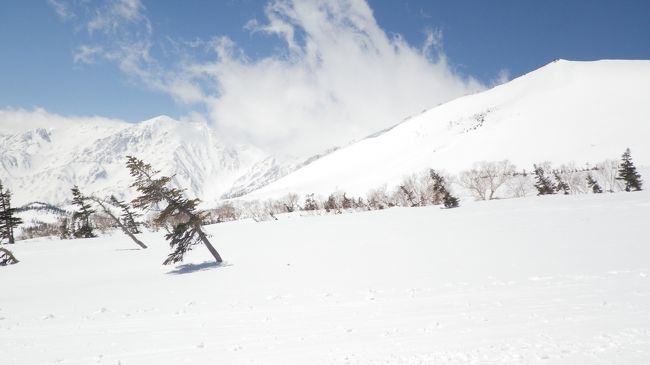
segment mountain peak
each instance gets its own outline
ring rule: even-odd
[[[520,168],[530,169],[534,163],[548,161],[558,164],[574,161],[579,164],[615,159],[629,146],[634,152],[636,161],[642,165],[650,165],[650,145],[646,142],[650,132],[650,104],[646,101],[650,92],[650,61],[611,60],[591,61],[576,61],[558,60],[537,70],[486,91],[456,99],[431,109],[371,138],[367,138],[330,154],[253,193],[257,197],[279,196],[289,192],[327,194],[341,190],[354,195],[364,195],[368,190],[385,184],[394,185],[400,182],[404,176],[430,168],[456,173],[480,161],[509,159]]]

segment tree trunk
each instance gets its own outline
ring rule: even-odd
[[[15,264],[19,262],[12,253],[12,252],[4,248],[0,247],[0,253],[4,254],[2,255],[0,255],[0,257],[5,256],[7,258],[2,261],[5,262],[8,264]]]
[[[139,246],[144,249],[145,249],[148,247],[141,241],[133,234],[125,228],[122,228],[123,231]]]
[[[105,213],[111,217],[124,233],[130,237],[137,245],[146,250],[147,246],[142,242],[124,226],[120,220],[112,214],[108,208],[97,198],[90,198],[94,201],[97,202]]]
[[[208,249],[213,256],[217,263],[222,263],[223,261],[221,257],[217,251],[209,241],[207,237],[200,227],[197,227],[197,231],[201,239],[204,244]]]

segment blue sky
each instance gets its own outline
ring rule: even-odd
[[[321,121],[365,117],[341,99],[362,100],[363,88],[351,95],[343,79],[334,84],[318,80],[356,73],[354,68],[378,70],[380,82],[370,75],[355,82],[389,90],[414,90],[417,102],[394,112],[377,124],[358,126],[340,125],[351,138],[388,124],[415,111],[491,85],[506,74],[511,78],[533,70],[557,58],[588,60],[607,58],[650,59],[650,1],[413,1],[361,1],[329,0],[326,19],[335,19],[326,27],[310,21],[310,8],[299,9],[290,1],[229,0],[225,1],[192,0],[180,1],[117,0],[98,2],[51,0],[9,1],[0,4],[0,81],[0,108],[44,108],[49,112],[65,115],[94,115],[138,121],[164,113],[176,118],[205,119],[232,132],[232,138],[247,138],[262,144],[281,145],[287,136],[277,136],[261,140],[254,130],[266,131],[277,126],[295,103],[305,102],[306,113],[287,123],[287,129],[303,129],[313,131],[324,124],[305,127],[299,122],[314,113],[323,95],[333,100],[322,105],[336,111]],[[252,107],[236,102],[249,94],[238,90],[239,79],[248,90],[257,89],[255,80],[264,74],[263,85],[270,91],[252,93],[251,98],[268,99],[271,105],[286,102],[287,107],[251,115],[238,114]],[[350,70],[342,65],[336,52],[351,52]],[[398,64],[418,64],[397,72],[394,79],[385,76]],[[274,88],[292,90],[283,100],[275,100]],[[373,57],[363,53],[368,42],[378,48]],[[288,47],[286,28],[291,30],[295,48]],[[307,43],[322,52],[310,59]],[[407,84],[421,79],[438,87]],[[332,66],[326,70],[315,70],[321,60]],[[374,95],[378,104],[394,95]],[[300,82],[285,84],[297,74]],[[253,119],[268,117],[269,121],[261,124]],[[363,30],[363,40],[353,34]],[[431,94],[429,100],[419,94]]]

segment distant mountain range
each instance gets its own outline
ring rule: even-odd
[[[0,176],[5,186],[12,190],[16,204],[22,204],[33,201],[60,203],[70,199],[70,188],[76,184],[87,194],[130,196],[134,193],[129,187],[131,179],[125,166],[125,156],[134,155],[151,164],[165,174],[174,175],[176,184],[187,189],[188,195],[201,197],[205,201],[216,201],[224,194],[228,196],[240,195],[285,175],[301,165],[296,163],[281,164],[274,158],[251,146],[228,147],[220,141],[213,129],[204,124],[179,122],[164,115],[137,124],[91,119],[71,123],[55,122],[48,124],[41,122],[12,126],[12,133],[0,132]]]
[[[540,69],[489,90],[457,99],[424,112],[393,127],[339,149],[335,148],[306,160],[283,160],[247,145],[227,146],[209,125],[176,121],[164,115],[136,124],[93,118],[67,123],[40,121],[17,123],[0,120],[0,178],[13,192],[16,205],[34,201],[43,201],[58,204],[70,199],[70,188],[76,184],[86,192],[100,195],[115,194],[121,197],[132,197],[131,180],[125,165],[125,155],[134,155],[150,163],[165,174],[174,174],[176,183],[187,190],[189,196],[197,196],[208,203],[249,194],[250,198],[279,196],[289,192],[326,194],[339,190],[362,196],[369,189],[385,184],[396,184],[405,175],[430,167],[456,173],[478,161],[508,159],[523,168],[542,161],[586,163],[618,157],[626,147],[631,147],[635,161],[642,165],[650,165],[650,61],[610,61],[578,62],[559,60]]]

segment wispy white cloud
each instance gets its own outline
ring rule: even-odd
[[[66,21],[73,18],[74,14],[70,8],[67,4],[59,0],[47,0],[48,4],[50,4],[59,18],[64,21]]]
[[[362,0],[271,1],[266,7],[264,19],[252,20],[244,26],[256,36],[279,38],[286,47],[271,56],[252,60],[228,37],[218,36],[213,39],[174,44],[179,50],[177,59],[163,68],[151,55],[155,37],[149,21],[143,13],[144,8],[139,1],[120,0],[109,3],[95,12],[87,24],[90,32],[99,31],[109,35],[98,48],[80,48],[76,61],[83,62],[99,57],[116,62],[122,71],[136,78],[151,88],[167,93],[180,103],[196,104],[207,111],[205,115],[225,138],[237,142],[246,141],[275,152],[306,154],[359,138],[395,123],[426,108],[482,88],[478,81],[457,75],[449,64],[443,49],[441,32],[429,30],[425,44],[415,47],[399,36],[389,36],[376,22],[368,4]],[[190,56],[198,50],[209,50],[209,59]]]
[[[104,50],[101,46],[97,46],[81,45],[74,51],[73,58],[75,63],[79,63],[92,64],[96,62],[98,57],[104,57]]]
[[[53,129],[78,125],[80,122],[104,125],[109,124],[127,124],[123,121],[118,119],[113,119],[96,116],[86,116],[62,115],[46,111],[42,108],[25,109],[21,108],[10,108],[0,108],[0,124],[2,127],[0,134],[13,134],[25,132],[38,128]]]
[[[112,0],[106,2],[101,6],[95,10],[94,15],[87,21],[86,26],[87,30],[91,33],[96,31],[109,32],[117,32],[121,30],[125,24],[132,23],[136,23],[145,26],[149,34],[151,31],[151,26],[147,17],[143,15],[144,6],[140,0]]]

